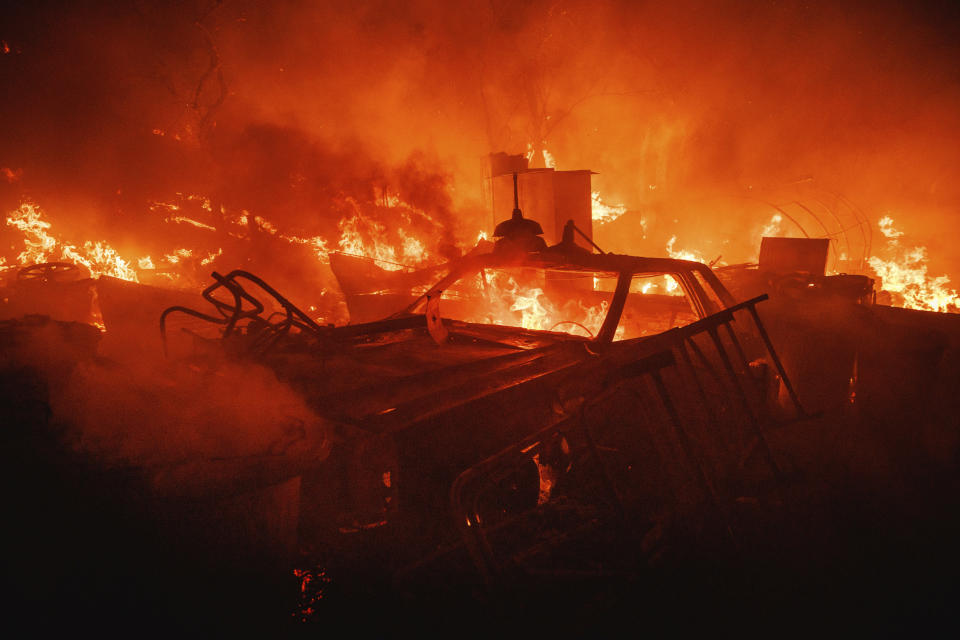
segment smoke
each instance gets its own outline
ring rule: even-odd
[[[20,181],[0,183],[0,199],[8,206],[26,191],[49,210],[63,212],[84,230],[116,234],[136,246],[147,201],[198,192],[221,204],[304,227],[333,228],[341,213],[330,203],[341,196],[363,199],[377,186],[406,191],[460,243],[484,229],[484,156],[489,152],[548,148],[562,168],[590,168],[604,197],[644,214],[653,227],[645,244],[635,216],[624,216],[617,238],[629,238],[631,252],[662,253],[661,239],[674,234],[693,243],[766,224],[757,208],[718,199],[775,191],[805,178],[856,203],[875,219],[891,213],[918,244],[928,244],[935,272],[959,262],[960,252],[947,242],[960,196],[954,176],[960,163],[957,10],[951,3],[672,2],[427,2],[141,2],[115,7],[102,3],[24,5],[8,16],[0,37],[13,48],[0,62],[9,97],[0,107],[4,141],[0,166],[23,171]]]
[[[64,423],[64,439],[76,450],[94,457],[107,467],[135,467],[145,471],[157,492],[163,495],[202,495],[235,493],[245,488],[237,483],[268,484],[278,482],[326,458],[332,442],[328,424],[318,417],[290,387],[280,382],[272,371],[256,364],[225,362],[210,368],[152,361],[114,363],[90,359],[77,365],[62,391],[51,397],[52,414]]]

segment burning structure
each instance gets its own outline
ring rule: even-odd
[[[424,619],[470,629],[522,623],[560,630],[610,628],[642,609],[650,627],[740,625],[744,607],[765,611],[751,626],[808,611],[812,625],[836,617],[870,630],[920,627],[947,615],[955,569],[958,352],[958,297],[948,277],[959,256],[948,237],[957,204],[957,83],[951,6],[884,4],[879,8],[683,3],[667,8],[618,3],[348,4],[229,2],[20,7],[0,29],[0,73],[14,98],[1,104],[0,201],[3,207],[0,314],[7,494],[16,542],[3,576],[15,611],[52,624],[158,621],[173,626],[356,624],[357,611],[381,610],[385,629]]]

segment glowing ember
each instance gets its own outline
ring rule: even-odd
[[[200,264],[204,266],[211,264],[215,259],[223,254],[223,249],[222,248],[215,252],[210,252],[206,258],[201,259]]]
[[[896,230],[891,217],[886,216],[877,223],[880,230],[887,239],[886,253],[889,257],[885,259],[875,256],[869,258],[868,263],[881,279],[882,290],[890,293],[896,306],[920,310],[960,313],[960,297],[956,291],[947,287],[950,280],[946,275],[932,278],[928,275],[927,259],[927,250],[923,246],[908,248],[900,245],[899,239],[903,236],[903,232]]]
[[[177,264],[183,259],[191,257],[193,254],[192,250],[184,248],[180,248],[175,250],[174,252],[165,256],[166,261],[171,264]]]
[[[307,622],[316,617],[321,602],[324,598],[331,581],[324,568],[319,566],[315,566],[307,569],[294,569],[293,574],[299,582],[299,595],[297,607],[292,615],[298,622]]]
[[[267,232],[272,235],[276,235],[278,232],[278,228],[272,223],[264,218],[260,216],[255,216],[254,221],[258,227],[262,230]]]
[[[189,224],[195,227],[207,230],[215,231],[216,229],[214,226],[206,224],[188,217],[186,216],[172,216],[166,219],[168,222]]]

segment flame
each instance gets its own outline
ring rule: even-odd
[[[338,243],[340,250],[345,253],[367,257],[377,261],[383,269],[393,271],[420,266],[431,257],[421,240],[411,235],[400,226],[395,233],[399,241],[392,241],[385,225],[362,214],[354,201],[348,199],[348,203],[355,207],[353,215],[342,218],[339,223],[340,237]]]
[[[477,304],[460,319],[470,322],[522,327],[526,329],[564,332],[579,335],[586,335],[584,328],[593,335],[597,334],[605,318],[608,305],[607,300],[595,305],[588,305],[579,300],[571,298],[562,303],[552,299],[545,294],[543,288],[534,284],[521,284],[513,275],[497,270],[487,271],[486,283],[480,274],[472,284],[479,295]]]
[[[960,297],[956,291],[946,286],[950,281],[946,275],[932,278],[928,275],[927,259],[927,249],[922,246],[908,248],[901,246],[899,240],[904,234],[893,226],[894,220],[889,216],[884,216],[878,223],[879,230],[887,239],[886,253],[891,257],[886,260],[877,256],[868,257],[868,263],[882,281],[882,290],[891,294],[895,305],[911,309],[956,313],[960,312]]]
[[[384,269],[389,270],[399,270],[403,267],[398,263],[395,249],[384,239],[386,228],[378,222],[366,219],[358,213],[352,217],[340,219],[339,226],[341,234],[338,244],[341,251],[345,253],[369,257],[381,262]],[[364,235],[369,237],[370,241],[364,240]]]
[[[544,147],[542,150],[542,154],[546,168],[556,168],[556,161],[553,155]]]
[[[599,191],[591,191],[591,212],[593,221],[602,224],[608,223],[617,219],[627,212],[627,205],[619,204],[608,204],[601,197]],[[556,168],[557,164],[555,156],[547,149],[545,143],[542,145],[542,153],[545,167],[550,168]],[[529,162],[536,152],[532,143],[528,143],[526,157]],[[641,218],[640,223],[644,236],[646,232],[646,222]]]
[[[764,225],[761,230],[761,237],[769,237],[778,236],[782,231],[781,227],[782,221],[782,215],[779,213],[774,213],[769,222]]]
[[[204,266],[208,265],[214,261],[215,259],[223,254],[223,249],[221,248],[216,252],[210,252],[206,258],[201,259],[200,264]]]
[[[546,324],[548,317],[548,312],[539,299],[543,294],[542,289],[536,288],[521,291],[511,279],[513,286],[513,302],[509,308],[513,312],[519,311],[522,317],[521,324],[522,328],[541,330],[546,329]]]
[[[320,262],[325,264],[329,263],[329,250],[327,240],[320,236],[316,236],[309,238],[302,238],[297,236],[280,234],[280,237],[290,243],[309,245],[313,248],[317,257]]]
[[[166,219],[168,222],[179,223],[185,223],[201,229],[215,231],[216,227],[204,223],[185,216],[172,216]]]
[[[24,250],[16,257],[21,266],[49,262],[58,260],[84,266],[93,277],[104,275],[134,282],[138,281],[136,272],[127,260],[121,257],[115,249],[104,241],[85,241],[81,248],[67,242],[62,242],[50,234],[51,223],[42,219],[43,211],[36,205],[25,201],[18,209],[10,213],[6,219],[7,225],[19,229],[24,235]]]
[[[425,248],[422,242],[416,238],[406,235],[402,228],[397,231],[403,241],[401,255],[405,261],[411,261],[415,263],[423,262],[426,254]]]
[[[677,238],[674,234],[668,241],[666,247],[667,254],[674,259],[693,261],[707,263],[706,259],[698,252],[687,250],[675,250],[674,248]]]
[[[11,183],[19,181],[22,177],[23,173],[23,168],[14,169],[7,167],[0,168],[0,172],[3,176],[7,182]]]
[[[895,240],[897,238],[902,237],[904,233],[895,229],[893,226],[894,220],[889,216],[885,216],[878,221],[878,228],[884,236],[891,240]]]
[[[591,192],[591,199],[592,219],[601,224],[612,222],[622,216],[627,211],[627,207],[622,204],[610,205],[605,203],[602,199],[598,191]],[[641,218],[641,227],[645,230],[645,223]]]
[[[22,233],[23,245],[19,257],[12,252],[0,257],[0,270],[6,272],[25,265],[56,261],[67,261],[85,267],[93,278],[106,275],[134,282],[155,283],[159,278],[178,287],[191,287],[200,284],[198,277],[205,268],[223,258],[250,255],[242,243],[259,242],[256,237],[266,236],[279,242],[302,245],[314,255],[318,269],[329,262],[330,251],[337,249],[367,257],[392,270],[423,267],[433,258],[432,243],[440,242],[443,231],[442,225],[425,212],[403,201],[399,196],[387,193],[375,203],[354,201],[344,198],[341,202],[349,207],[339,223],[340,233],[335,238],[295,233],[275,221],[243,209],[228,210],[204,196],[177,192],[173,198],[146,201],[143,206],[165,223],[183,227],[174,237],[183,238],[184,231],[193,239],[173,246],[155,245],[156,238],[150,238],[151,253],[128,259],[106,242],[98,238],[69,242],[54,232],[56,226],[39,206],[28,202],[9,214],[6,225]],[[211,244],[211,238],[225,236],[231,238],[229,245]],[[327,295],[324,307],[338,304],[326,288],[319,296]],[[321,270],[317,273],[319,281],[333,275]]]
[[[254,221],[258,228],[272,235],[276,235],[279,231],[277,227],[271,222],[260,216],[254,216]]]
[[[173,264],[177,264],[183,259],[191,257],[193,254],[192,250],[184,248],[179,248],[181,249],[176,249],[173,253],[165,255],[165,259],[168,263]]]

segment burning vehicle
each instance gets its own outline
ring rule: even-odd
[[[342,326],[320,326],[259,278],[242,270],[220,276],[203,293],[213,312],[174,305],[160,318],[164,341],[176,352],[175,318],[198,319],[219,328],[222,348],[265,364],[306,399],[309,406],[332,426],[335,436],[329,457],[302,471],[300,536],[333,575],[353,575],[366,563],[376,563],[376,583],[415,600],[440,591],[466,593],[480,585],[492,589],[531,587],[537,575],[578,575],[579,586],[614,572],[626,580],[645,567],[657,539],[712,530],[723,538],[738,528],[737,502],[773,499],[782,480],[781,462],[767,441],[766,430],[804,415],[756,308],[766,295],[737,303],[708,266],[692,261],[594,253],[576,243],[577,226],[569,220],[559,243],[547,247],[539,224],[515,207],[513,217],[496,228],[496,243],[485,242],[440,270],[448,273],[429,285],[412,281],[411,302],[385,319]],[[646,538],[647,552],[625,560],[620,551]],[[374,543],[382,547],[369,558],[357,558],[355,547]]]

